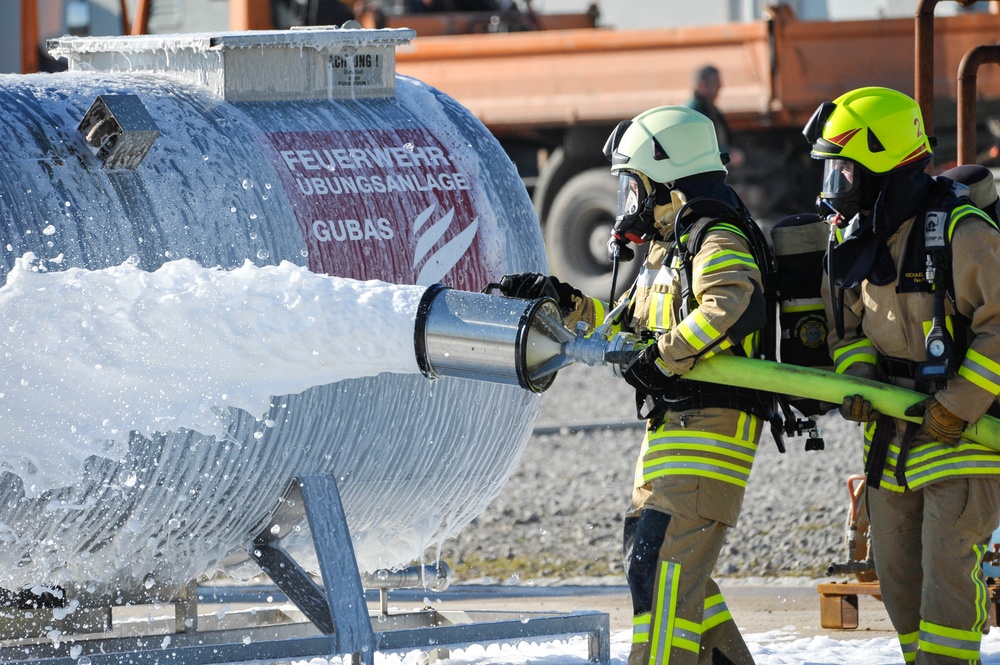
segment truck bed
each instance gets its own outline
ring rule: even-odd
[[[914,22],[910,18],[837,22],[807,22],[795,20],[788,11],[774,10],[766,20],[750,23],[649,30],[580,29],[514,33],[418,37],[397,53],[397,72],[415,77],[455,97],[495,132],[581,123],[605,124],[629,117],[656,105],[683,103],[690,97],[693,71],[709,62],[720,69],[724,85],[718,103],[735,131],[764,127],[801,126],[819,103],[835,98],[844,91],[867,85],[882,85],[914,94]],[[1000,32],[1000,14],[967,14],[935,20],[935,89],[938,100],[955,100],[956,75],[961,58],[976,45],[997,43]],[[994,66],[979,73],[980,99],[1000,99],[1000,72]]]

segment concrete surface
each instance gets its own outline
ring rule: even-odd
[[[859,596],[858,629],[836,630],[822,628],[820,618],[820,598],[816,584],[797,580],[792,584],[735,580],[720,580],[720,584],[734,618],[744,635],[777,630],[793,630],[800,638],[821,635],[836,639],[869,639],[875,637],[894,637],[894,632],[881,602],[870,596]],[[609,614],[612,632],[631,629],[631,605],[627,586],[603,586],[513,587],[481,585],[460,585],[441,593],[399,590],[389,594],[389,608],[412,609],[429,605],[438,611],[461,610],[543,611],[564,612],[595,610]],[[369,602],[373,611],[379,604]]]

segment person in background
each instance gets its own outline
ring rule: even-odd
[[[743,151],[731,144],[732,136],[726,120],[715,104],[717,98],[722,86],[720,71],[714,65],[704,65],[695,72],[693,83],[693,95],[686,105],[709,118],[715,126],[720,149],[724,153],[728,153],[731,166],[739,168],[746,161]]]
[[[648,422],[637,465],[632,503],[624,528],[625,571],[633,602],[633,640],[628,665],[667,663],[674,665],[750,665],[754,662],[712,575],[728,530],[736,525],[766,415],[764,406],[756,392],[684,380],[684,374],[700,359],[719,354],[755,355],[767,317],[761,274],[747,225],[755,224],[735,191],[725,183],[726,172],[712,121],[703,114],[682,106],[656,107],[618,125],[604,148],[614,174],[619,177],[618,212],[612,242],[651,243],[637,280],[624,298],[625,310],[610,323],[615,331],[633,332],[641,340],[621,363],[623,377],[636,391],[637,415]],[[582,319],[591,329],[603,323],[609,306],[550,276],[525,273],[501,277],[499,284],[504,295],[527,298],[552,296],[559,304],[569,328]]]
[[[355,19],[355,15],[351,6],[340,0],[276,0],[272,5],[272,16],[276,29],[286,29],[292,26],[342,25],[347,21]]]
[[[433,12],[496,11],[501,8],[498,0],[407,0],[407,10],[412,13]]]
[[[1000,232],[995,221],[970,202],[970,188],[925,172],[933,154],[918,104],[905,94],[887,88],[869,87],[854,90],[820,106],[804,129],[813,157],[825,163],[819,204],[828,210],[840,241],[828,253],[829,281],[824,293],[827,316],[835,324],[828,337],[836,371],[894,384],[927,395],[904,412],[916,422],[881,415],[861,395],[847,396],[840,407],[841,416],[864,424],[864,461],[874,560],[886,609],[896,631],[905,662],[921,665],[952,665],[979,663],[981,637],[989,616],[990,596],[982,569],[983,558],[1000,518],[1000,452],[965,439],[966,428],[996,406],[1000,383]],[[984,190],[975,171],[951,173],[971,182],[982,205],[995,204],[992,176]]]

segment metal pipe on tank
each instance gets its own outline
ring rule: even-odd
[[[450,567],[442,560],[437,562],[420,566],[411,566],[396,570],[381,569],[362,575],[362,581],[365,588],[374,589],[389,589],[424,588],[430,591],[439,592],[446,590],[450,585]]]
[[[392,589],[421,588],[435,592],[445,591],[450,585],[450,568],[445,562],[441,561],[419,566],[411,566],[396,570],[379,569],[369,574],[362,575],[362,582],[366,589],[379,589],[380,614],[384,617],[389,614],[388,597],[388,591]]]

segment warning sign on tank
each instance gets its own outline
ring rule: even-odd
[[[307,247],[309,268],[313,271],[359,279],[374,279],[403,284],[429,284],[440,282],[465,290],[480,290],[487,280],[479,258],[478,219],[475,211],[473,178],[428,131],[419,128],[402,130],[269,133],[272,157]]]
[[[330,55],[327,60],[327,67],[329,87],[334,97],[342,97],[345,90],[351,95],[359,89],[374,88],[382,89],[394,81],[386,79],[386,73],[393,73],[392,63],[386,60],[394,60],[394,53],[387,54],[385,49],[372,49],[360,49],[354,52],[346,51]]]

